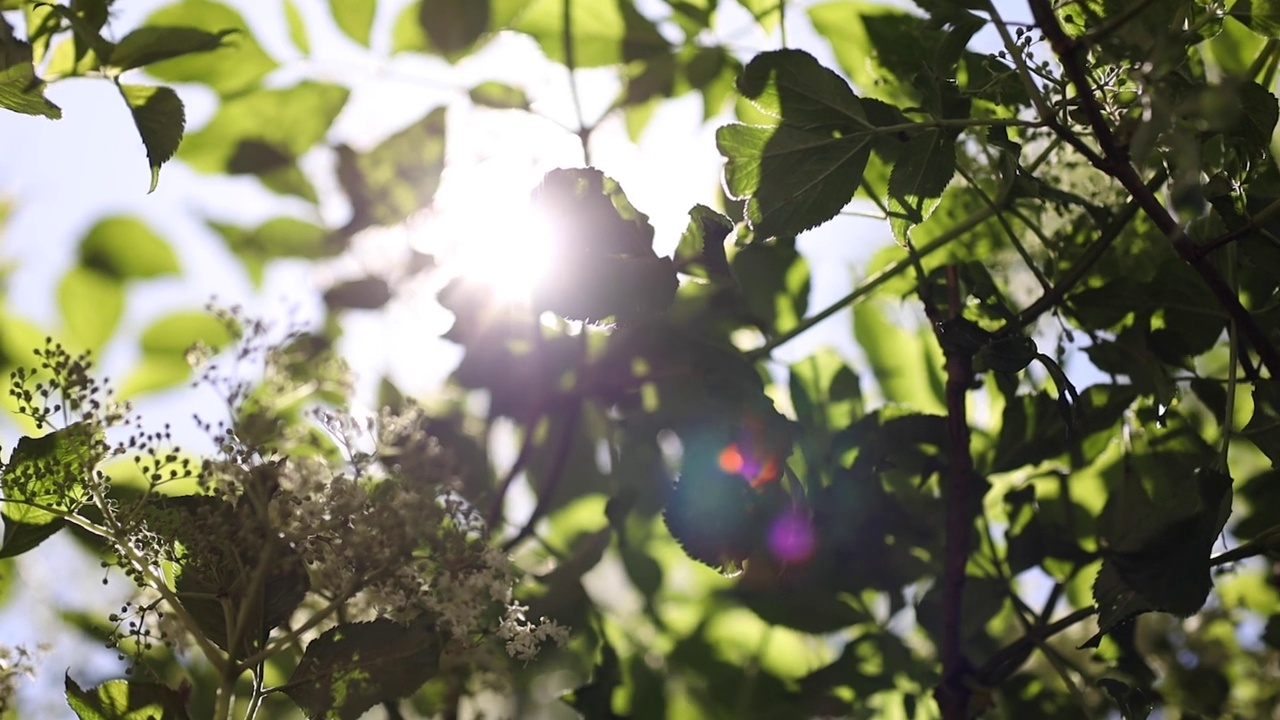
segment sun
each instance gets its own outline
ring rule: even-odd
[[[537,287],[551,279],[554,269],[552,246],[555,229],[552,219],[530,202],[530,193],[539,180],[526,172],[510,172],[511,168],[487,167],[469,173],[452,186],[457,190],[437,199],[436,206],[422,228],[422,249],[435,255],[443,271],[450,277],[462,277],[490,288],[496,299],[527,305]]]

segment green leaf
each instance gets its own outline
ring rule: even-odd
[[[1255,383],[1253,391],[1254,414],[1243,430],[1242,435],[1251,441],[1270,459],[1273,468],[1280,468],[1280,382],[1273,380],[1263,380]]]
[[[65,689],[68,704],[79,720],[189,720],[183,693],[161,684],[122,679],[110,680],[84,691],[68,675],[65,679]]]
[[[208,225],[222,236],[228,247],[241,261],[255,284],[261,284],[264,265],[272,259],[292,257],[310,259],[330,257],[342,250],[341,244],[330,241],[330,232],[314,223],[291,217],[280,217],[269,220],[256,228],[247,228],[211,221]]]
[[[43,116],[52,119],[60,119],[61,109],[46,99],[44,95],[45,83],[37,78],[32,60],[32,50],[29,44],[13,40],[0,41],[0,107],[23,114]]]
[[[54,80],[70,76],[82,76],[100,69],[101,64],[97,54],[90,50],[77,60],[75,52],[75,44],[73,38],[63,38],[49,55],[49,59],[44,71],[44,80]]]
[[[741,249],[734,257],[731,264],[732,273],[742,291],[745,306],[758,320],[767,333],[784,333],[794,327],[803,319],[808,307],[810,276],[808,264],[791,243],[778,241],[773,243],[755,242]]]
[[[225,38],[236,31],[230,30],[210,32],[190,27],[166,27],[151,25],[141,27],[131,32],[119,41],[110,54],[110,65],[120,72],[185,55],[211,51],[223,46]]]
[[[1228,11],[1229,16],[1239,21],[1259,35],[1270,38],[1280,37],[1280,1],[1274,0],[1237,0]]]
[[[927,199],[940,197],[956,171],[956,137],[954,133],[945,133],[936,128],[923,131],[913,137],[903,148],[889,176],[888,195],[909,211],[913,224],[922,223],[937,204],[926,204]]]
[[[575,66],[579,68],[606,66],[641,60],[670,53],[670,46],[653,23],[642,15],[628,2],[585,2],[570,0],[570,34],[573,44]],[[565,0],[531,0],[511,25],[511,29],[528,34],[536,40],[548,58],[561,63],[565,63],[564,40]]]
[[[169,275],[177,275],[180,271],[177,258],[169,244],[141,220],[130,216],[115,216],[100,220],[92,227],[81,241],[79,247],[79,264],[121,281],[154,278]]]
[[[890,402],[902,403],[922,412],[945,412],[941,369],[943,361],[927,325],[915,332],[905,329],[900,322],[894,322],[885,316],[886,307],[872,303],[859,303],[853,309],[855,337],[866,354],[877,383],[885,399]]]
[[[284,0],[284,8],[289,37],[294,46],[305,56],[310,54],[310,45],[305,20],[297,6],[295,0]]]
[[[498,109],[514,109],[529,110],[530,104],[527,96],[522,89],[502,83],[489,80],[470,89],[469,94],[470,99],[476,104]]]
[[[329,7],[335,22],[346,35],[362,45],[368,47],[371,29],[376,12],[377,4],[376,0],[329,0]],[[479,5],[487,5],[487,3],[473,3]]]
[[[87,349],[99,350],[110,340],[123,313],[125,297],[124,282],[91,267],[78,266],[70,269],[63,277],[58,289],[58,304],[67,330],[79,345]]]
[[[365,623],[345,623],[332,628],[310,643],[284,690],[310,717],[323,717],[338,720],[355,720],[374,705],[408,696],[439,673],[441,641],[436,628],[423,618],[404,626],[386,618]]]
[[[76,423],[38,437],[24,437],[19,440],[4,468],[0,483],[4,499],[0,505],[0,517],[4,524],[3,556],[17,555],[31,548],[61,528],[62,522],[57,511],[70,511],[79,505],[84,495],[84,482],[101,458],[101,436],[85,423]]]
[[[240,93],[253,87],[268,73],[276,67],[276,63],[260,46],[239,13],[222,3],[211,0],[181,0],[158,10],[147,18],[145,26],[193,28],[221,36],[230,31],[236,34],[231,40],[206,54],[178,57],[149,65],[148,73],[160,80],[171,82],[200,82],[208,85],[224,97]]]
[[[160,167],[174,155],[180,144],[185,126],[185,115],[183,103],[173,89],[163,86],[120,85],[118,87],[129,108],[146,150],[151,169],[150,193],[157,188]]]
[[[205,127],[188,135],[179,152],[179,157],[201,173],[244,173],[258,175],[271,189],[280,189],[270,181],[282,173],[297,172],[295,160],[324,138],[333,121],[344,106],[349,95],[348,89],[335,85],[310,81],[304,81],[284,89],[256,90],[225,100]],[[305,190],[295,183],[284,187],[305,197],[310,187],[303,181]]]
[[[675,256],[680,272],[701,276],[724,278],[730,271],[724,244],[725,240],[733,230],[733,222],[722,214],[703,205],[697,205],[689,211],[690,220],[678,244]]]
[[[860,102],[843,79],[805,52],[797,50],[780,50],[759,54],[747,65],[737,84],[739,92],[764,112],[779,118],[788,125],[803,129],[842,129],[846,132],[868,128],[869,124]]]
[[[215,351],[225,348],[233,341],[225,322],[207,312],[191,310],[166,315],[152,322],[143,332],[140,338],[141,359],[121,384],[118,393],[123,398],[173,387],[187,381],[192,376],[192,368],[186,357],[188,350],[197,344],[201,344]]]
[[[1099,522],[1099,544],[1105,561],[1093,588],[1099,611],[1099,633],[1085,645],[1096,646],[1098,638],[1139,613],[1159,610],[1185,617],[1201,609],[1213,585],[1210,573],[1210,555],[1230,511],[1233,479],[1220,472],[1203,468],[1190,472],[1179,468],[1181,455],[1172,456],[1166,464],[1174,473],[1163,477],[1145,477],[1136,472],[1126,472],[1119,490],[1110,497]]]
[[[793,236],[831,219],[851,200],[862,178],[870,152],[869,136],[813,132],[783,125],[775,128],[730,124],[717,130],[717,144],[726,161],[724,181],[731,198],[747,200],[746,216],[759,237]]]
[[[415,213],[430,206],[439,185],[445,158],[446,110],[442,107],[434,109],[417,122],[391,136],[367,152],[359,153],[344,144],[338,147],[338,177],[353,206],[353,215],[347,226],[349,233],[374,225],[394,225],[402,222]]]

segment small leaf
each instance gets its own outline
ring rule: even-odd
[[[1141,688],[1114,678],[1104,677],[1097,680],[1097,685],[1103,689],[1120,710],[1123,720],[1146,720],[1153,708],[1154,700],[1150,694]]]
[[[115,216],[100,220],[92,227],[81,241],[79,248],[79,260],[81,265],[98,271],[118,280],[146,279],[178,274],[180,270],[177,258],[169,244],[138,218],[127,216]]]
[[[530,106],[528,98],[524,91],[519,88],[498,82],[490,81],[479,84],[469,91],[469,98],[476,104],[498,109],[517,109],[528,110]]]
[[[917,224],[927,219],[927,212],[936,207],[936,203],[926,207],[924,200],[940,197],[954,174],[956,167],[956,137],[950,133],[943,133],[937,129],[930,129],[915,135],[903,148],[890,174],[888,188],[889,196],[911,212],[913,223]]]
[[[140,339],[141,359],[120,385],[118,392],[120,397],[126,398],[175,386],[187,381],[192,376],[192,368],[186,353],[198,343],[216,352],[232,343],[231,334],[225,322],[204,311],[191,310],[172,313],[153,321],[143,332]]]
[[[342,624],[327,631],[310,643],[284,691],[311,717],[322,717],[337,720],[355,720],[376,704],[408,696],[439,673],[441,640],[433,625],[424,619],[419,619],[406,626],[387,619],[379,619],[371,622]]]
[[[150,25],[138,28],[120,40],[110,54],[110,65],[121,72],[153,63],[189,54],[211,51],[221,47],[226,36],[236,31],[227,29],[219,32],[210,32],[190,27],[165,27]]]
[[[418,23],[433,47],[446,57],[455,58],[470,48],[490,26],[490,3],[467,0],[421,0],[418,9]]]
[[[1280,468],[1280,382],[1273,380],[1265,380],[1256,382],[1253,390],[1254,414],[1241,433],[1257,446],[1270,459],[1273,468]]]
[[[337,284],[324,292],[323,299],[329,310],[344,310],[348,309],[365,310],[375,310],[383,307],[389,302],[392,296],[390,287],[385,279],[376,277],[368,277]]]
[[[569,31],[573,44],[575,66],[581,68],[621,64],[671,54],[671,45],[658,30],[654,23],[639,12],[632,3],[610,2],[582,2],[567,0],[531,0],[511,22],[509,28],[532,36],[549,59],[563,64],[566,58],[564,46],[566,8],[569,15]],[[502,18],[495,17],[490,20],[491,27],[503,27]],[[483,4],[459,0],[440,0],[449,3]]]
[[[163,86],[122,85],[118,87],[129,108],[146,150],[151,169],[150,193],[157,188],[160,167],[175,154],[182,139],[185,126],[185,114],[183,104],[174,89]]]
[[[289,37],[294,46],[305,56],[310,54],[310,45],[304,17],[297,7],[295,0],[284,0],[284,8]]]
[[[344,33],[361,45],[368,47],[370,38],[370,33],[376,12],[377,4],[376,0],[329,0],[329,7],[335,22]],[[488,3],[478,3],[484,6]]]
[[[186,700],[183,693],[162,684],[120,679],[110,680],[87,690],[82,689],[67,675],[65,679],[65,689],[68,704],[79,720],[188,720],[189,716],[186,709]]]

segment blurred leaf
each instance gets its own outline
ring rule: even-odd
[[[85,267],[98,271],[111,278],[122,281],[153,278],[178,274],[180,270],[176,256],[168,243],[141,220],[130,216],[113,216],[98,221],[81,240],[79,248],[79,262]]]
[[[469,89],[469,98],[476,104],[498,109],[516,109],[529,110],[530,104],[524,91],[517,87],[494,81],[488,81]]]
[[[284,0],[284,8],[289,37],[294,46],[305,56],[310,54],[310,44],[305,19],[298,7],[295,0]]]
[[[376,0],[329,0],[329,8],[335,22],[346,35],[361,45],[368,47],[370,39],[370,33],[376,12],[377,4]]]
[[[490,3],[465,0],[418,0],[418,23],[431,47],[450,59],[457,59],[467,50],[489,29],[490,17]]]
[[[180,311],[162,317],[152,322],[143,332],[140,339],[141,359],[125,378],[118,391],[120,397],[125,398],[169,388],[186,382],[192,376],[192,368],[187,356],[188,350],[199,342],[215,352],[228,346],[232,338],[224,322],[208,313],[200,311]]]
[[[386,305],[392,297],[391,289],[385,279],[376,277],[367,277],[337,284],[324,292],[323,299],[326,306],[331,310],[376,310]]]
[[[783,333],[795,327],[803,319],[808,308],[810,277],[808,265],[792,243],[778,241],[773,243],[755,242],[741,249],[734,257],[731,264],[732,272],[743,294],[744,305],[760,322],[762,327],[768,334]]]
[[[365,623],[344,623],[330,629],[308,644],[304,655],[283,691],[311,716],[348,720],[355,720],[376,704],[409,695],[437,674],[440,668],[441,639],[433,626],[421,618],[406,626],[385,618]]]
[[[110,680],[87,690],[81,689],[68,674],[65,679],[67,701],[79,720],[187,720],[186,701],[184,695],[178,691],[161,684],[124,679]]]
[[[287,173],[296,173],[296,160],[325,137],[333,121],[346,103],[350,91],[340,86],[310,81],[304,81],[285,89],[255,90],[224,101],[208,124],[187,136],[180,149],[178,157],[202,173],[250,173],[259,175],[270,188],[281,189],[307,197],[310,187],[303,178],[278,187],[273,182],[289,179]]]
[[[619,64],[670,53],[670,46],[651,21],[644,17],[630,2],[576,2],[571,0],[570,27],[576,68],[584,68]],[[565,0],[530,0],[511,25],[512,29],[532,36],[550,60],[565,63],[564,40]]]
[[[122,281],[89,267],[79,266],[70,269],[63,277],[58,289],[58,305],[69,334],[84,348],[96,350],[101,349],[112,336],[123,313],[125,298],[125,287]]]
[[[198,82],[207,84],[222,96],[230,96],[244,91],[254,86],[268,73],[276,67],[275,61],[263,51],[241,16],[227,5],[211,0],[180,0],[156,11],[147,18],[145,26],[197,29],[223,37],[229,31],[235,34],[216,49],[201,55],[175,58],[149,65],[148,73],[160,80],[171,82]]]
[[[913,332],[888,319],[885,314],[885,308],[872,303],[861,303],[854,307],[854,335],[866,354],[877,383],[887,401],[906,404],[918,410],[929,412],[946,412],[943,400],[942,360],[927,326]]]
[[[431,206],[444,168],[446,137],[446,110],[442,107],[434,109],[415,123],[389,137],[367,152],[359,153],[344,144],[338,147],[338,177],[353,206],[353,214],[345,229],[350,233],[374,225],[394,225],[402,222],[415,213]]]
[[[129,108],[144,145],[151,168],[151,181],[149,192],[153,192],[157,187],[160,167],[176,153],[182,138],[185,125],[185,113],[183,105],[176,92],[170,88],[162,86],[122,85],[117,85]]]
[[[223,239],[231,251],[241,260],[255,285],[261,285],[265,264],[273,259],[288,258],[318,259],[332,256],[342,250],[341,245],[330,241],[329,231],[311,222],[291,217],[280,217],[269,220],[254,229],[212,221],[208,223]]]
[[[1280,383],[1272,379],[1255,383],[1253,391],[1254,411],[1253,416],[1243,430],[1242,435],[1251,441],[1271,459],[1273,469],[1280,466]]]

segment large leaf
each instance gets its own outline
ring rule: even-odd
[[[820,64],[810,54],[797,50],[780,50],[760,54],[753,58],[738,81],[738,90],[762,111],[779,118],[786,124],[805,129],[826,128],[842,129],[847,132],[870,127],[860,102],[842,78]]]
[[[275,61],[263,51],[239,13],[224,4],[210,0],[180,0],[156,11],[146,21],[146,26],[192,28],[220,36],[229,31],[235,32],[234,37],[207,53],[196,56],[181,56],[148,65],[148,73],[161,80],[173,82],[198,82],[207,84],[224,97],[239,93],[256,85],[268,73],[276,67]]]
[[[430,206],[439,185],[445,157],[446,108],[436,108],[418,121],[388,138],[368,152],[359,153],[345,145],[338,147],[339,179],[352,204],[353,215],[347,226],[350,232],[374,225],[392,225],[400,223],[416,212]]]
[[[188,720],[184,693],[167,686],[155,683],[121,679],[110,680],[89,689],[82,689],[68,674],[65,679],[65,691],[68,704],[79,720]]]
[[[80,264],[118,280],[145,279],[178,274],[180,270],[177,259],[170,245],[141,220],[128,216],[112,216],[99,221],[89,231],[81,241],[79,248]]]
[[[733,199],[747,199],[746,215],[758,236],[793,236],[831,219],[851,200],[862,178],[870,152],[869,135],[861,134],[840,136],[783,126],[761,127],[734,124],[721,127],[717,133],[717,144],[726,161],[724,176],[726,186]]]
[[[378,619],[371,622],[342,624],[327,631],[309,644],[284,691],[311,717],[323,717],[338,720],[355,720],[376,704],[410,695],[439,672],[441,641],[435,627],[422,618],[405,626],[389,619]]]
[[[129,108],[146,150],[151,172],[150,192],[157,188],[160,166],[166,162],[176,153],[183,135],[185,124],[185,113],[183,103],[173,89],[162,86],[119,85],[119,89]]]
[[[346,35],[362,45],[368,46],[370,38],[370,32],[376,12],[377,4],[376,0],[329,0],[329,7],[335,22]],[[483,5],[488,3],[476,3]]]

